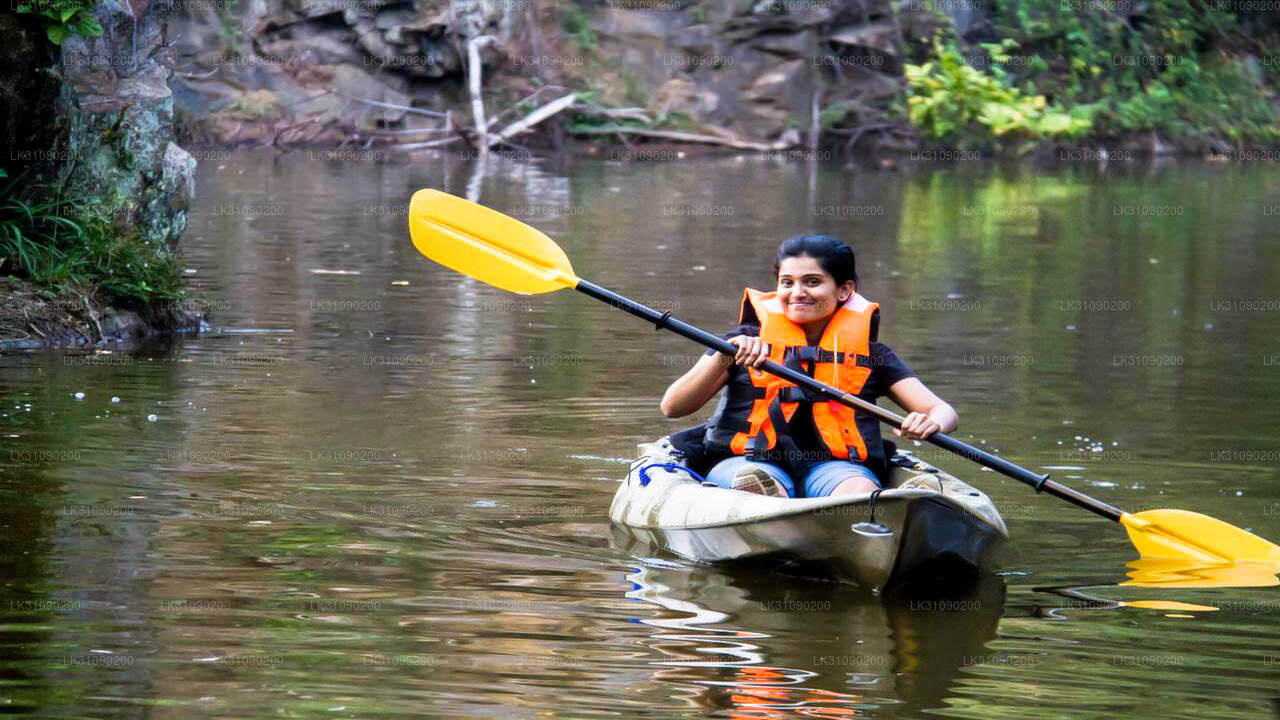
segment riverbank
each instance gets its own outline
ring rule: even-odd
[[[533,117],[532,127],[497,144],[506,149],[560,149],[570,142],[607,148],[672,143],[758,152],[825,150],[853,156],[951,150],[1018,156],[1061,148],[1160,155],[1223,155],[1280,148],[1280,49],[1280,20],[1223,6],[1199,13],[1183,0],[1163,0],[1140,7],[1122,2],[1106,16],[1075,12],[1055,0],[1030,0],[1020,12],[972,3],[895,2],[874,0],[857,9],[814,0],[744,6],[729,2],[552,2],[543,6],[463,3],[452,12],[388,5],[312,4],[304,12],[272,0],[238,17],[189,12],[174,25],[178,70],[172,80],[181,137],[207,147],[386,148],[476,150],[493,134]],[[234,19],[239,27],[233,42],[215,31]]]
[[[199,320],[181,307],[185,283],[177,249],[194,193],[195,160],[173,141],[173,98],[167,82],[174,70],[165,35],[171,3],[135,8],[125,3],[84,1],[49,10],[36,3],[22,3],[0,20],[6,42],[0,72],[0,143],[8,149],[0,166],[0,349],[101,346],[138,341],[162,333],[199,327]]]
[[[11,278],[0,278],[0,353],[6,353],[45,349],[71,349],[131,347],[162,335],[199,332],[203,328],[205,314],[196,303],[185,301],[160,301],[132,308],[115,305],[101,293],[81,294],[65,290],[49,298],[43,285]]]

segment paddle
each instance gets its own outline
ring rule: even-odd
[[[491,209],[436,190],[424,189],[413,194],[409,212],[409,229],[415,247],[427,257],[447,267],[498,288],[518,293],[537,294],[571,288],[727,355],[736,355],[737,347],[719,337],[577,277],[564,251],[544,233]],[[1280,546],[1212,517],[1182,510],[1162,509],[1130,514],[1049,479],[1049,475],[1032,472],[937,431],[926,441],[959,455],[1124,526],[1132,543],[1143,557],[1179,558],[1208,563],[1246,561],[1275,565],[1280,573]],[[897,428],[904,422],[901,416],[769,360],[760,369],[877,418]]]

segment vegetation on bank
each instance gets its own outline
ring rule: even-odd
[[[953,147],[1019,153],[1045,142],[1094,145],[1157,136],[1187,152],[1224,152],[1241,146],[1280,146],[1280,21],[1266,10],[1251,10],[1248,2],[1184,0],[998,0],[992,3],[958,3],[981,16],[962,37],[940,2],[915,3],[912,7],[934,14],[937,33],[927,37],[898,36],[898,50],[902,59],[901,92],[855,112],[843,101],[822,108],[821,128],[836,135],[862,135],[862,128],[892,124],[911,128],[919,140]],[[563,34],[578,52],[599,55],[600,45],[589,20],[597,0],[566,0],[557,7]],[[682,0],[663,7],[679,8],[694,25],[706,15],[702,2]],[[643,9],[651,4],[622,2],[610,6]],[[587,125],[600,120],[580,117],[574,120]],[[680,121],[678,112],[662,122]],[[829,82],[849,82],[848,75]]]
[[[0,275],[37,282],[46,298],[67,295],[101,298],[110,304],[126,307],[140,307],[158,301],[178,299],[183,291],[182,269],[176,257],[163,247],[153,247],[133,234],[121,233],[106,216],[83,200],[65,196],[56,184],[40,182],[24,183],[24,175],[10,178],[0,169]]]
[[[16,5],[17,14],[32,14],[39,18],[44,26],[47,39],[54,45],[60,45],[67,36],[78,35],[89,37],[97,37],[103,35],[103,27],[91,13],[96,0],[27,0]]]
[[[138,308],[182,297],[184,287],[182,271],[177,259],[167,247],[146,242],[138,232],[122,228],[93,199],[70,194],[57,179],[63,170],[54,159],[66,154],[49,147],[27,148],[38,160],[0,167],[0,277],[31,282],[37,294],[47,299],[67,297],[125,308]],[[70,36],[99,37],[104,31],[92,12],[97,0],[22,0],[15,8],[19,24],[6,30],[19,36],[8,39],[28,41],[32,49],[40,49],[56,65],[47,71],[37,67],[37,71],[58,78],[56,62],[61,44]],[[58,147],[66,140],[55,133],[38,139]],[[28,112],[46,112],[53,108],[23,108]],[[36,104],[37,98],[20,98]],[[32,137],[16,138],[30,143]]]
[[[1280,141],[1276,94],[1280,86],[1280,44],[1270,20],[1260,14],[1230,12],[1228,4],[1178,0],[1150,0],[1142,5],[1116,0],[1080,3],[1080,9],[1060,0],[1024,0],[996,3],[989,17],[991,42],[979,42],[966,54],[948,22],[920,64],[906,64],[907,119],[927,138],[957,145],[1008,149],[1028,140],[1104,140],[1153,132],[1188,149],[1225,150],[1241,145],[1277,145]]]

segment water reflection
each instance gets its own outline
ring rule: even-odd
[[[1185,559],[1155,558],[1144,557],[1129,563],[1131,570],[1128,574],[1130,579],[1121,584],[1139,587],[1195,588],[1225,588],[1268,587],[1280,585],[1279,569],[1275,564],[1247,562],[1221,563],[1198,562]]]
[[[1267,165],[1039,171],[977,165],[892,173],[736,157],[663,164],[566,159],[526,164],[495,156],[482,176],[466,161],[358,164],[250,152],[200,168],[200,197],[182,247],[222,332],[104,361],[41,355],[0,358],[0,604],[6,708],[39,717],[146,716],[571,717],[842,714],[975,717],[1266,716],[1275,693],[1280,603],[1273,588],[1116,587],[1133,552],[1120,528],[925,446],[921,456],[987,491],[1009,524],[1005,588],[952,598],[983,603],[978,611],[943,610],[773,575],[753,580],[703,568],[644,566],[639,587],[626,580],[636,561],[608,543],[607,507],[637,444],[687,425],[660,417],[655,405],[667,383],[696,360],[701,348],[572,294],[514,298],[424,261],[407,241],[403,206],[412,189],[435,186],[463,196],[478,181],[481,201],[541,228],[565,247],[581,275],[717,332],[732,326],[740,286],[765,284],[777,240],[800,231],[832,233],[854,242],[867,295],[882,303],[884,338],[961,412],[961,437],[1029,467],[1057,466],[1056,476],[1130,512],[1151,507],[1191,507],[1271,538],[1280,537],[1280,405],[1276,402],[1280,315],[1244,301],[1272,298],[1280,248],[1262,204],[1275,202],[1280,176]],[[1113,206],[1181,205],[1183,218],[1118,215]],[[1101,612],[1044,588],[1075,588],[1117,607]],[[216,212],[223,205],[285,208],[256,218]],[[1149,600],[1218,607],[1216,612],[1141,608]],[[693,605],[682,610],[623,595],[650,589],[650,594]],[[692,206],[733,209],[715,216],[684,211]]]
[[[911,717],[914,713],[941,707],[962,667],[1000,661],[986,650],[1003,610],[1004,584],[998,577],[984,573],[965,582],[941,587],[931,582],[895,588],[883,597],[844,585],[720,568],[686,567],[647,558],[628,578],[634,586],[625,596],[663,608],[658,617],[640,617],[637,621],[655,629],[645,644],[662,655],[651,677],[679,687],[678,697],[689,706],[719,716],[751,718],[845,717],[890,709],[895,716]]]

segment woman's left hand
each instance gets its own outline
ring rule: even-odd
[[[923,440],[936,431],[940,430],[939,424],[930,418],[927,414],[919,412],[911,412],[905,417],[901,426],[893,430],[894,434],[900,437],[904,436],[914,440]]]

